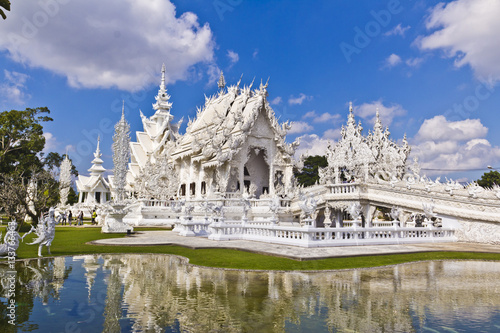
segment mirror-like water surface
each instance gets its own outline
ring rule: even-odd
[[[0,331],[81,332],[326,332],[500,332],[500,262],[459,261],[429,262],[402,265],[377,269],[313,273],[293,272],[252,272],[220,270],[188,266],[180,258],[161,255],[129,255],[96,255],[32,260],[16,263],[16,327],[9,325],[7,316],[8,268],[3,262],[0,266],[1,285],[0,290]]]

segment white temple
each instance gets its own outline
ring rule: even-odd
[[[263,194],[272,195],[285,193],[292,178],[293,154],[298,143],[288,144],[285,141],[286,132],[290,127],[289,123],[279,124],[272,109],[267,101],[267,84],[253,90],[251,86],[241,88],[239,83],[226,89],[222,74],[218,94],[206,99],[204,107],[199,109],[195,119],[189,121],[185,135],[179,135],[179,123],[172,123],[173,117],[170,112],[172,106],[165,88],[165,67],[163,67],[160,88],[153,108],[156,112],[149,119],[141,113],[144,131],[136,134],[137,142],[131,143],[131,160],[128,178],[129,190],[133,192],[140,198],[171,199],[179,196],[188,199],[209,197],[217,193],[231,194],[251,191],[258,198]]]
[[[346,127],[342,127],[340,140],[326,150],[328,166],[320,171],[320,183],[306,188],[297,185],[293,175],[293,167],[300,169],[300,163],[293,158],[298,142],[286,143],[289,122],[279,123],[267,100],[267,84],[261,83],[258,89],[238,84],[226,87],[222,73],[219,82],[219,91],[213,96],[205,98],[205,104],[188,123],[185,134],[178,133],[182,121],[175,122],[165,84],[165,69],[163,65],[160,87],[153,106],[154,114],[149,118],[140,112],[144,130],[136,133],[137,142],[130,142],[131,158],[126,175],[128,198],[124,222],[132,226],[151,225],[174,226],[174,231],[184,236],[200,236],[215,240],[251,240],[310,247],[379,244],[403,244],[424,242],[467,241],[500,244],[500,187],[485,190],[474,183],[464,186],[451,180],[443,183],[420,174],[418,162],[408,165],[410,147],[405,136],[399,144],[391,139],[389,129],[383,127],[377,111],[374,127],[365,136],[360,122],[356,124],[353,108],[350,104]],[[98,147],[89,177],[79,177],[77,187],[86,192],[90,202],[105,201],[103,194],[109,185],[113,194],[112,176],[107,183],[102,177],[103,170]]]
[[[81,206],[85,206],[92,207],[99,204],[108,202],[111,198],[110,186],[104,175],[106,169],[102,166],[103,162],[101,158],[102,154],[100,151],[100,137],[97,141],[97,146],[92,163],[91,169],[88,169],[91,175],[87,176],[79,175],[76,181],[77,189],[79,193],[79,199],[78,204]]]

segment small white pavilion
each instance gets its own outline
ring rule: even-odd
[[[90,176],[85,176],[79,175],[76,184],[79,195],[79,199],[78,203],[88,206],[108,202],[111,198],[110,185],[104,177],[106,170],[102,165],[103,161],[101,158],[102,154],[99,147],[100,139],[98,136],[97,146],[92,163],[92,167],[88,171],[90,172]]]

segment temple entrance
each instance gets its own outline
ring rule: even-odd
[[[263,149],[255,148],[250,149],[249,157],[245,165],[244,179],[246,185],[248,181],[256,186],[255,196],[258,198],[265,193],[269,194],[269,166],[266,160],[266,151]],[[246,175],[248,172],[248,176]]]

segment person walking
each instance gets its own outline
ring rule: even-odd
[[[84,211],[80,210],[77,217],[77,225],[83,225],[83,212]]]
[[[70,209],[68,213],[68,218],[69,226],[73,225],[72,224],[72,216],[73,218],[72,212]]]
[[[91,219],[91,223],[92,225],[96,224],[96,220],[97,214],[95,210],[95,208],[92,213]]]

